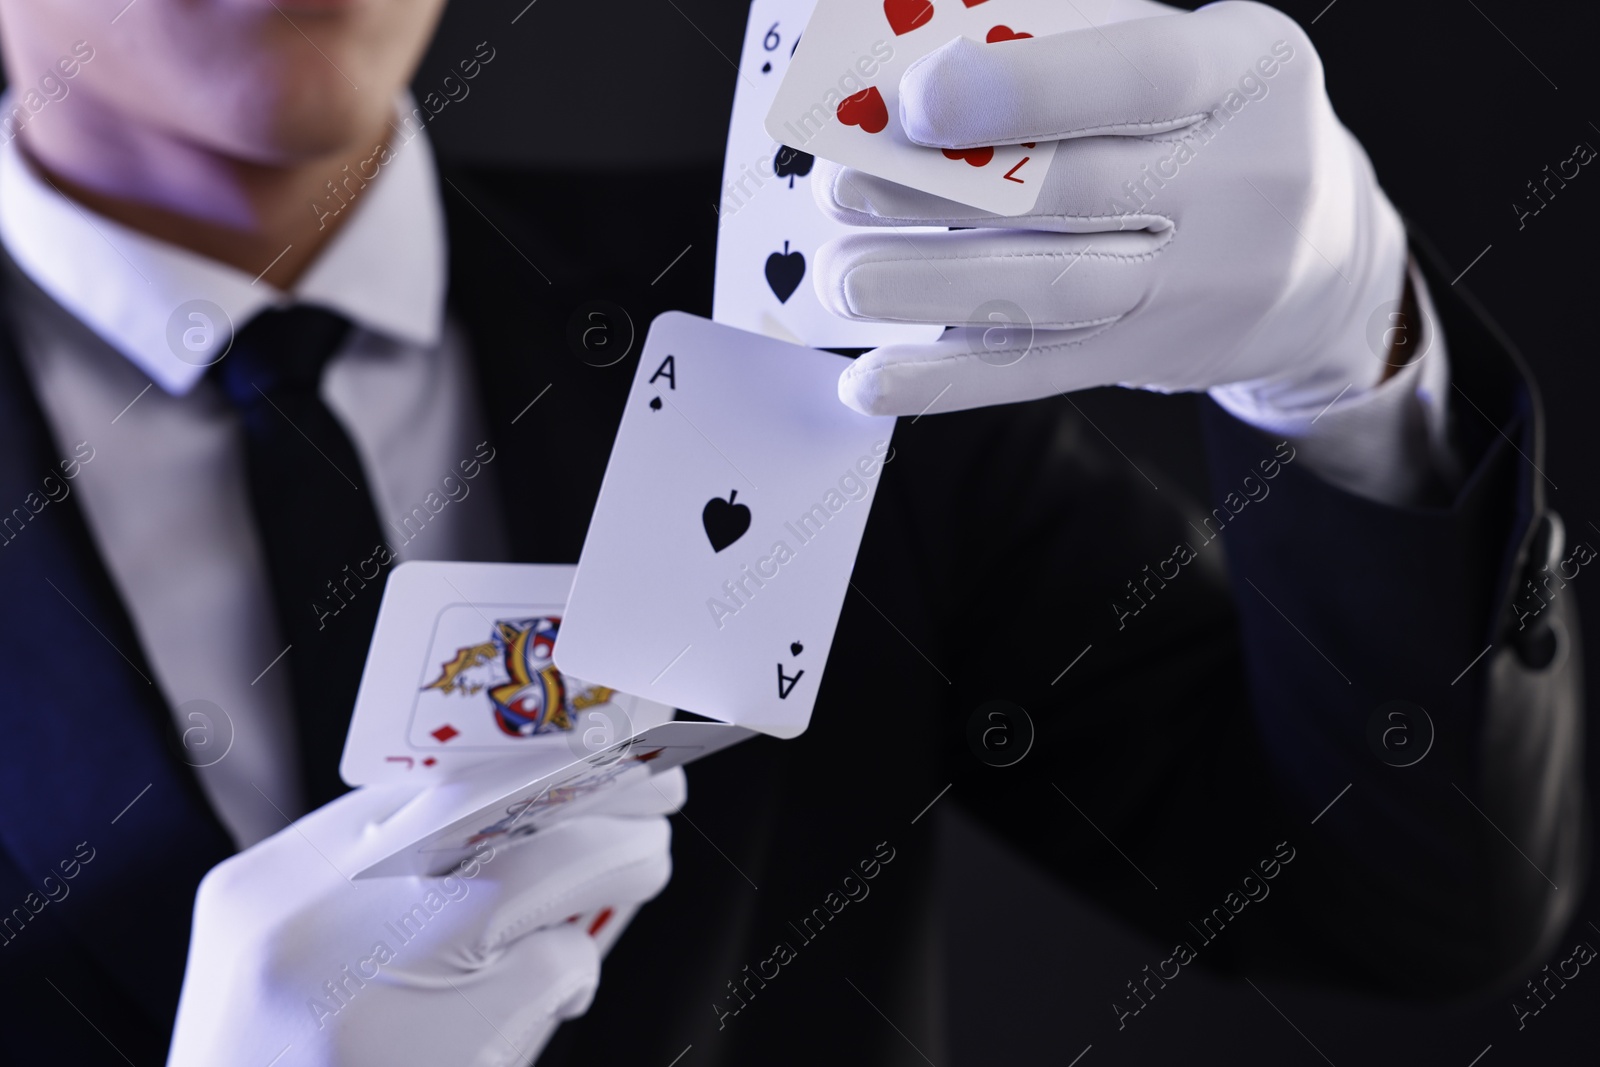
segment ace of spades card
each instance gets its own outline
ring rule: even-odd
[[[554,660],[562,670],[655,701],[771,735],[791,738],[806,729],[874,495],[891,450],[894,418],[864,416],[841,404],[836,385],[847,358],[790,344],[677,312],[667,312],[652,322],[578,565]]]
[[[764,122],[770,136],[809,153],[913,188],[1000,215],[1021,215],[1033,209],[1058,142],[979,146],[950,151],[912,143],[901,126],[900,80],[911,63],[961,36],[993,48],[1015,47],[1019,40],[1073,30],[1087,30],[1115,18],[1116,0],[867,0],[816,0],[815,9]],[[857,65],[867,55],[880,62]]]
[[[816,296],[812,275],[817,248],[853,229],[826,217],[816,204],[811,187],[814,156],[776,141],[762,126],[815,0],[755,0],[750,9],[727,139],[718,230],[713,311],[714,321],[814,347],[870,348],[888,344],[932,341],[942,333],[942,326],[863,322],[845,319],[827,310]]]

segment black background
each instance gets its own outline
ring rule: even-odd
[[[1600,164],[1590,164],[1520,230],[1512,205],[1547,164],[1555,167],[1581,140],[1600,148],[1594,51],[1598,19],[1593,4],[1458,0],[1403,5],[1364,0],[1284,0],[1278,6],[1305,26],[1326,64],[1330,94],[1341,117],[1366,145],[1390,198],[1439,251],[1453,275],[1505,329],[1536,371],[1547,411],[1547,498],[1566,520],[1569,538],[1600,545],[1592,407],[1596,384],[1592,250],[1599,233]],[[946,1008],[953,1064],[1069,1063],[1092,1043],[1082,1067],[1103,1063],[1450,1064],[1595,1063],[1600,974],[1586,970],[1519,1033],[1508,993],[1448,1008],[1418,1008],[1302,989],[1224,981],[1192,969],[1118,1033],[1110,1005],[1128,979],[1166,953],[1084,906],[966,821],[954,804],[934,809],[944,872]],[[746,9],[744,0],[480,0],[453,5],[415,85],[419,94],[434,89],[456,61],[486,39],[498,52],[465,99],[446,108],[429,129],[442,156],[453,160],[573,169],[720,164]],[[1078,397],[1082,409],[1142,468],[1209,501],[1198,445],[1195,399],[1103,390]],[[1592,888],[1552,962],[1582,939],[1600,947],[1600,911]],[[678,268],[711,272],[712,248],[694,248]],[[1594,676],[1599,628],[1592,616],[1584,654]],[[1564,594],[1597,603],[1583,573]]]

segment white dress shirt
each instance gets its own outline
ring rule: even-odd
[[[503,559],[491,461],[474,481],[463,482],[460,466],[485,438],[464,334],[446,315],[447,255],[442,208],[427,136],[419,132],[354,200],[349,218],[289,295],[255,277],[121,226],[67,199],[27,162],[14,140],[0,147],[0,240],[28,281],[7,287],[8,307],[25,365],[63,458],[81,441],[95,452],[71,484],[103,559],[134,623],[154,677],[182,731],[212,729],[191,735],[201,786],[240,848],[273,834],[302,811],[290,692],[263,554],[251,510],[237,417],[200,367],[177,357],[166,340],[173,311],[192,299],[210,300],[240,329],[259,310],[290,300],[318,304],[346,314],[355,328],[324,374],[321,393],[354,441],[389,543],[403,559]],[[431,493],[448,503],[425,523],[401,524]],[[225,721],[210,726],[192,715],[205,700],[223,709]],[[440,484],[449,474],[458,500],[449,500]]]

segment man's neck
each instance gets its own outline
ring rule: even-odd
[[[93,211],[142,233],[234,267],[281,290],[290,290],[351,213],[329,209],[329,182],[340,183],[390,138],[387,126],[341,150],[311,160],[282,165],[264,165],[230,157],[147,127],[133,127],[123,121],[90,122],[36,132],[32,125],[20,131],[19,143],[32,166],[57,190]]]

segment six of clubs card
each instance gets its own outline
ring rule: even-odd
[[[656,318],[647,337],[579,563],[554,660],[565,671],[696,713],[781,737],[793,737],[807,726],[881,470],[892,458],[893,418],[858,415],[837,399],[837,377],[849,360],[671,311]]]
[[[763,123],[815,0],[754,0],[746,31],[726,149],[723,192],[719,212],[713,320],[812,347],[861,348],[935,340],[942,331],[940,326],[861,322],[844,319],[827,310],[816,296],[812,276],[816,250],[828,240],[852,229],[826,217],[816,205],[810,185],[815,161],[809,153],[784,146],[763,130]]]
[[[1109,0],[1082,0],[1077,4],[1048,0],[819,0],[765,121],[766,130],[779,141],[821,157],[964,204],[1003,215],[1019,215],[1032,209],[1057,147],[1055,142],[975,147],[949,151],[917,145],[909,139],[900,124],[899,82],[910,63],[961,36],[999,48],[1018,40],[1093,26],[1091,19],[1103,19]]]

